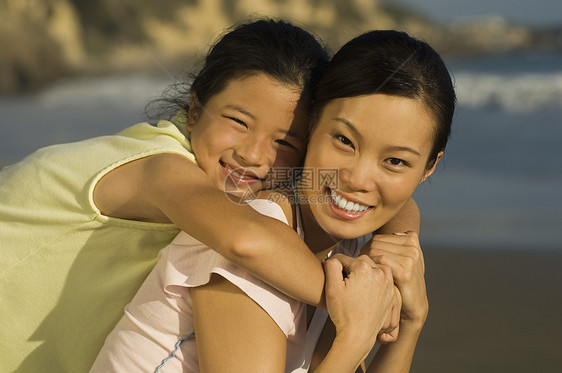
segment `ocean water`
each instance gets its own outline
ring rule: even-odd
[[[452,135],[442,163],[430,181],[419,188],[415,195],[422,211],[422,240],[426,243],[448,246],[473,246],[519,249],[547,248],[562,249],[561,231],[562,223],[562,52],[555,53],[515,54],[448,62],[455,78],[459,105],[454,121]]]
[[[504,55],[481,58],[448,61],[455,80],[459,103],[453,126],[453,134],[444,157],[433,176],[418,188],[414,196],[422,211],[422,244],[449,247],[477,247],[515,249],[549,248],[562,250],[561,234],[562,220],[562,53],[537,53]],[[144,119],[144,107],[150,98],[157,97],[172,80],[165,74],[158,76],[113,76],[63,81],[37,94],[18,97],[0,98],[0,165],[15,162],[39,147],[113,133]]]

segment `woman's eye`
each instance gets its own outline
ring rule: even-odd
[[[354,149],[356,149],[355,148],[351,140],[346,137],[347,136],[341,135],[336,135],[336,137],[340,142],[346,146],[348,146]]]
[[[280,139],[275,141],[282,146],[285,146],[295,149],[297,148],[290,143],[285,140]]]
[[[389,158],[388,160],[391,165],[396,166],[407,166],[408,164],[404,160],[397,158]]]

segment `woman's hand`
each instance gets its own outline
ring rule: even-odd
[[[402,299],[402,306],[400,320],[400,327],[411,326],[421,329],[427,317],[428,311],[428,302],[424,277],[425,267],[423,256],[419,242],[418,235],[413,232],[407,232],[405,233],[396,233],[392,235],[375,235],[369,243],[362,249],[362,253],[368,255],[376,264],[390,268],[394,282],[400,292]]]
[[[337,253],[324,263],[326,278],[326,305],[331,318],[336,328],[336,341],[345,341],[352,344],[357,352],[361,351],[360,359],[364,358],[376,341],[378,334],[383,330],[387,330],[392,319],[391,312],[393,308],[399,310],[399,301],[396,297],[390,269],[384,266],[376,265],[366,254],[357,258],[353,258]]]

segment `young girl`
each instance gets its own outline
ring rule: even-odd
[[[163,367],[164,371],[246,371],[308,371],[354,372],[372,347],[382,327],[385,309],[374,282],[363,282],[364,289],[353,287],[363,272],[356,269],[390,269],[403,301],[398,341],[382,347],[369,371],[408,372],[414,348],[427,314],[423,259],[416,233],[377,235],[365,249],[375,263],[363,257],[356,261],[340,254],[357,256],[370,233],[387,223],[401,211],[418,185],[431,175],[442,156],[449,134],[455,103],[455,95],[447,69],[437,54],[428,45],[397,32],[373,31],[352,40],[337,53],[318,85],[313,110],[315,125],[308,145],[305,168],[316,172],[312,179],[322,171],[331,170],[334,177],[316,183],[301,179],[295,196],[264,192],[259,196],[277,200],[280,206],[262,199],[249,202],[258,210],[295,225],[312,251],[322,258],[330,254],[335,239],[339,240],[333,260],[328,260],[327,305],[337,333],[329,325],[322,331],[327,315],[322,309],[308,315],[302,305],[278,293],[188,235],[181,233],[160,255],[158,262],[116,328],[109,336],[92,371],[152,371]],[[348,273],[348,279],[341,278],[342,264]],[[374,296],[361,303],[356,298]],[[288,202],[292,199],[298,202],[295,207]]]
[[[272,165],[293,166],[301,162],[307,125],[304,114],[309,101],[310,87],[327,65],[328,56],[315,38],[303,30],[284,22],[262,20],[238,27],[227,34],[216,44],[207,57],[205,66],[194,80],[192,94],[183,96],[183,101],[191,101],[189,123],[208,123],[210,143],[191,142],[169,121],[160,121],[156,127],[144,122],[115,135],[41,149],[17,164],[4,168],[0,174],[0,345],[0,371],[55,371],[84,372],[90,368],[105,339],[155,263],[158,251],[171,242],[181,229],[197,237],[233,261],[249,268],[261,268],[256,273],[286,287],[287,292],[315,303],[320,301],[324,275],[321,266],[295,233],[286,225],[255,212],[251,207],[234,203],[216,188],[227,182],[229,187],[260,189]],[[308,271],[313,274],[314,287],[303,292],[299,282]],[[271,232],[284,239],[283,244],[275,239]],[[187,102],[181,107],[187,111],[189,106]]]
[[[39,371],[43,370],[79,372],[88,370],[107,336],[155,263],[158,251],[171,242],[181,229],[295,298],[317,304],[321,303],[324,275],[321,264],[292,229],[285,224],[260,214],[249,206],[235,203],[216,187],[256,191],[269,182],[267,177],[270,166],[294,166],[301,161],[307,129],[306,115],[311,86],[325,67],[327,55],[312,35],[287,23],[263,20],[238,27],[223,37],[209,53],[204,67],[194,80],[191,93],[183,96],[188,125],[194,129],[192,143],[169,121],[160,121],[156,127],[143,122],[115,135],[41,149],[17,164],[4,168],[0,174],[0,229],[2,248],[0,256],[0,327],[1,371]],[[204,135],[213,141],[204,144],[197,140],[203,127],[209,130]]]

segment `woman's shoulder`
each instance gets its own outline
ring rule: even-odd
[[[272,190],[263,190],[258,193],[256,200],[252,201],[254,207],[258,203],[264,204],[267,203],[271,209],[280,209],[284,215],[286,220],[285,222],[292,227],[295,228],[294,217],[295,216],[294,207],[291,201],[291,195],[282,191]],[[257,201],[263,201],[261,202],[255,202]]]

